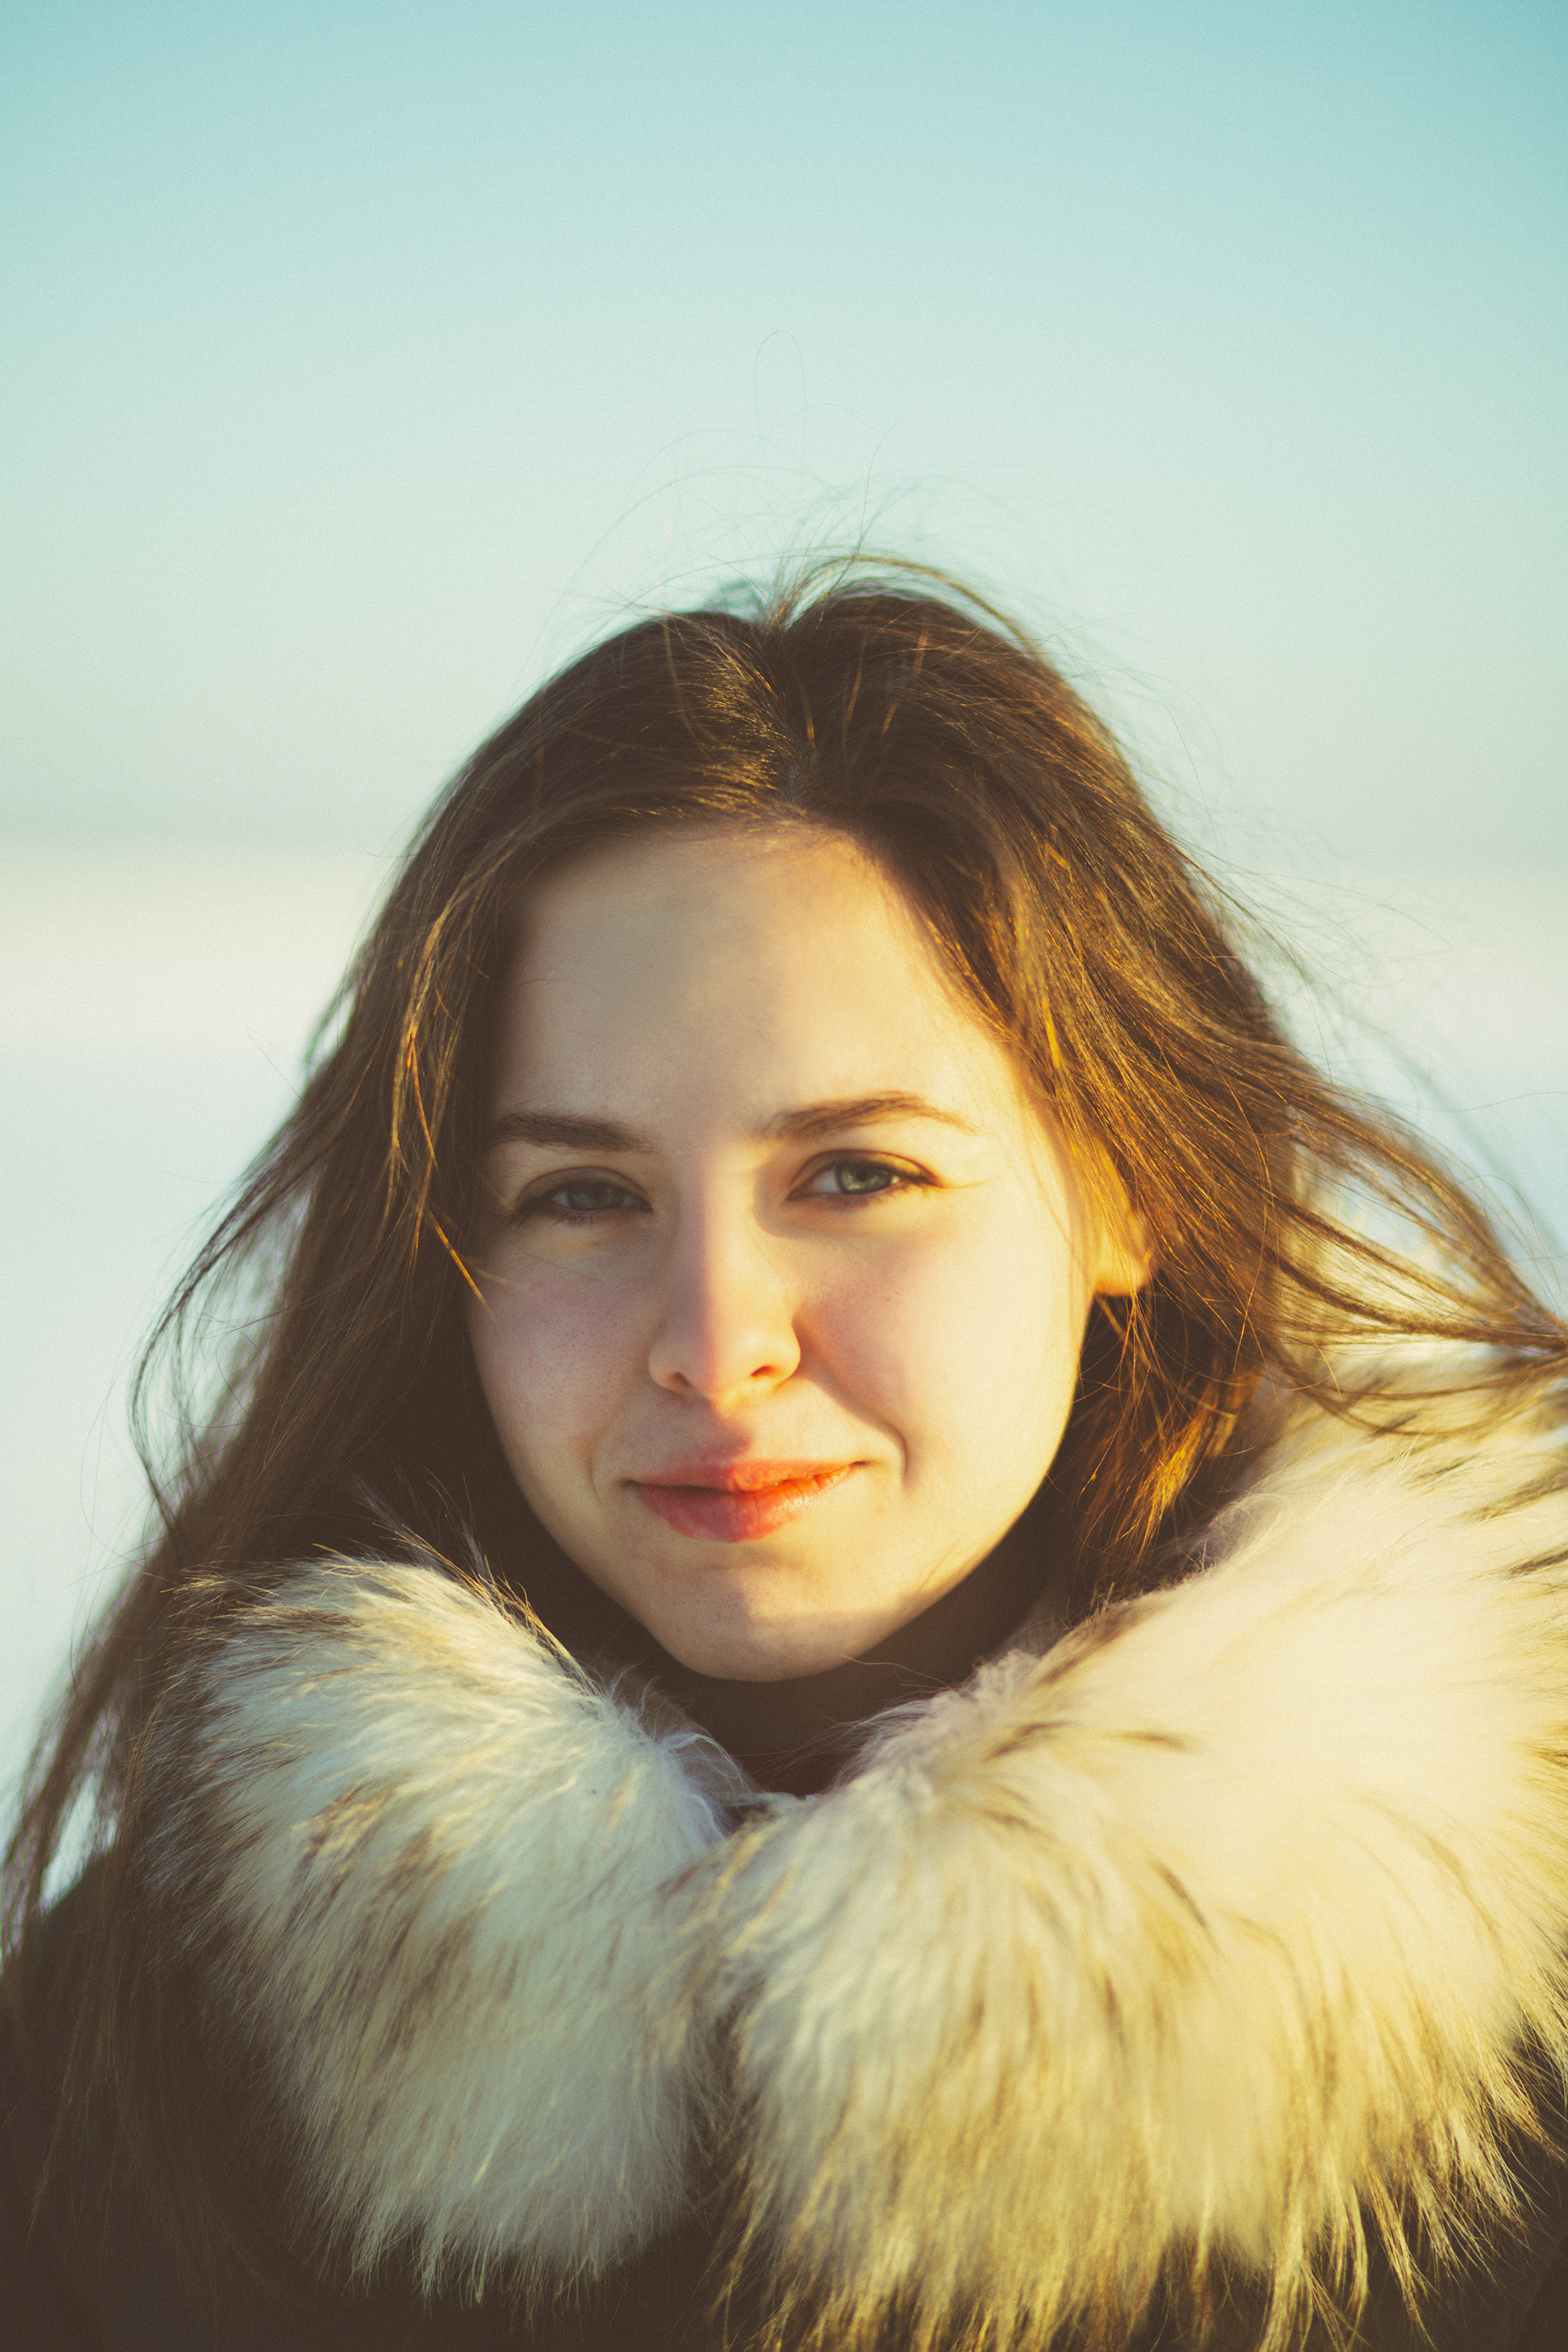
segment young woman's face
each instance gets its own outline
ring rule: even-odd
[[[1024,1093],[1013,1063],[963,1004],[899,893],[858,849],[832,834],[720,831],[616,844],[531,892],[501,1006],[470,1329],[479,1375],[508,1461],[530,1505],[569,1555],[684,1664],[707,1675],[763,1680],[809,1674],[864,1653],[947,1591],[995,1545],[1042,1482],[1067,1422],[1091,1297],[1142,1278],[1130,1239],[1096,1234],[1068,1160]]]

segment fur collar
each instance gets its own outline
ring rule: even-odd
[[[172,1696],[154,1758],[157,1880],[204,1958],[216,2011],[264,2055],[310,2210],[363,2262],[412,2244],[426,2277],[594,2273],[675,2222],[700,2153],[722,2146],[743,2244],[776,2265],[776,2310],[803,2300],[835,2347],[868,2342],[891,2305],[921,2345],[963,2315],[978,2340],[1045,2344],[1062,2325],[1131,2315],[1173,2272],[1195,2295],[1215,2267],[1261,2283],[1264,2344],[1284,2344],[1306,2309],[1357,2295],[1370,2226],[1410,2281],[1409,2238],[1442,2251],[1512,2202],[1504,2143],[1528,2115],[1531,2064],[1568,2064],[1568,1518],[1559,1448],[1513,1426],[1474,1454],[1297,1414],[1251,1488],[1207,1530],[1194,1574],[887,1722],[849,1779],[816,1801],[758,1800],[704,1736],[592,1681],[533,1624],[430,1566],[334,1562],[299,1568],[229,1622]]]

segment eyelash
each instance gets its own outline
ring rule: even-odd
[[[558,1182],[542,1192],[525,1197],[515,1213],[520,1222],[542,1218],[562,1224],[583,1225],[595,1223],[625,1203],[637,1209],[645,1205],[630,1189],[609,1178],[578,1178]],[[560,1205],[559,1196],[574,1192],[619,1193],[621,1202],[602,1204],[594,1210],[575,1210]]]
[[[929,1187],[932,1180],[919,1170],[872,1155],[841,1154],[819,1165],[803,1185],[797,1188],[792,1197],[865,1200],[881,1198],[905,1191]],[[820,1177],[845,1168],[872,1171],[893,1181],[852,1192],[812,1192],[808,1188]]]
[[[871,1155],[842,1154],[819,1164],[790,1195],[792,1199],[820,1199],[858,1202],[883,1199],[909,1191],[929,1188],[933,1180],[921,1171]],[[630,1188],[607,1176],[568,1179],[524,1199],[515,1213],[520,1222],[542,1217],[561,1224],[587,1225],[616,1213],[624,1203],[636,1209],[647,1206]],[[822,1176],[845,1169],[873,1171],[892,1180],[857,1191],[814,1192],[810,1189]],[[605,1202],[594,1209],[574,1209],[562,1205],[560,1196],[573,1192],[619,1193],[620,1202]]]

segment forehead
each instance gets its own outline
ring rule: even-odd
[[[528,889],[518,906],[515,949],[503,992],[496,1076],[501,1091],[629,1095],[644,1105],[659,1094],[725,1083],[770,1117],[792,1092],[800,1099],[893,1087],[1016,1091],[1011,1064],[976,1018],[900,891],[858,845],[842,836],[803,825],[769,833],[740,827],[636,838],[608,845]]]

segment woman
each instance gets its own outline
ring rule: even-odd
[[[844,576],[746,615],[720,609],[642,624],[576,663],[485,746],[431,816],[351,978],[339,1039],[176,1301],[166,1338],[226,1297],[238,1338],[145,1559],[77,1678],[15,1843],[7,2260],[29,2344],[952,2347],[1407,2345],[1540,2347],[1563,2337],[1562,2077],[1568,2060],[1568,1512],[1561,1438],[1568,1331],[1522,1286],[1479,1210],[1415,1146],[1303,1066],[1106,734],[1038,652],[987,614],[924,583]],[[99,1803],[98,1859],[47,1916],[44,1874],[84,1790]]]

